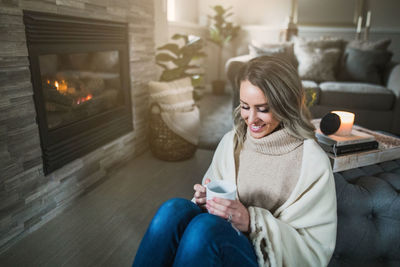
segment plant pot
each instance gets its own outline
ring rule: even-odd
[[[218,95],[223,95],[225,92],[225,81],[223,80],[215,80],[213,81],[212,82],[212,90],[213,94]]]

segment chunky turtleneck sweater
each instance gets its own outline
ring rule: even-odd
[[[300,175],[303,149],[303,140],[297,138],[289,134],[290,133],[284,128],[259,139],[253,138],[248,130],[244,144],[239,156],[237,179],[238,196],[241,202],[247,207],[252,206],[267,209],[272,213],[288,199],[296,184]]]

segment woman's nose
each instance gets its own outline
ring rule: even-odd
[[[250,123],[250,124],[255,122],[256,121],[258,117],[257,118],[257,114],[256,110],[252,109],[249,110],[248,123]]]

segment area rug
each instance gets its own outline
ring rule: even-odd
[[[200,111],[200,116],[201,124],[199,136],[199,148],[213,150],[216,148],[219,142],[224,135],[226,133],[231,130],[233,126],[232,113],[232,95],[228,93],[221,95],[215,95],[210,92],[205,92],[203,96],[197,103],[199,107]]]

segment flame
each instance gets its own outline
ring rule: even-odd
[[[92,99],[93,98],[92,94],[88,94],[86,97],[82,97],[77,99],[76,103],[79,104],[80,104],[87,101]]]
[[[63,94],[66,94],[68,89],[68,86],[66,82],[64,81],[66,80],[62,80],[60,83],[57,81],[56,80],[54,84],[57,89],[57,91],[58,91]]]

